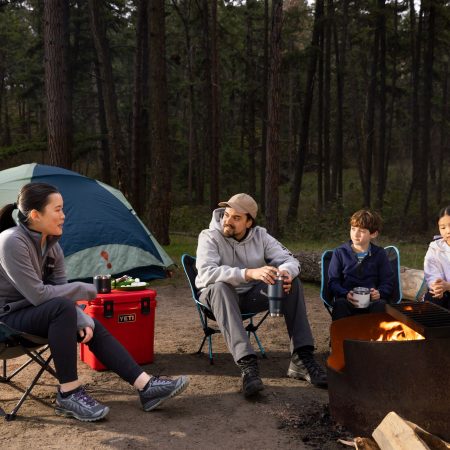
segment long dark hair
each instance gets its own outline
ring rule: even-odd
[[[49,195],[56,193],[60,193],[56,187],[46,183],[28,183],[21,188],[17,199],[17,203],[6,204],[0,211],[0,232],[12,227],[16,225],[16,224],[12,216],[14,209],[18,208],[18,218],[20,222],[25,224],[28,220],[30,212],[34,209],[42,213],[44,209],[49,202]]]

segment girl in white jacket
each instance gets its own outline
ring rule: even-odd
[[[449,310],[450,302],[450,205],[439,211],[438,226],[441,237],[430,243],[429,248],[425,256],[424,267],[425,278],[429,289],[426,299],[445,307]]]

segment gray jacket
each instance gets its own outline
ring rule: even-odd
[[[59,237],[47,237],[47,247],[42,255],[41,244],[41,233],[32,231],[22,224],[0,232],[0,316],[32,305],[37,306],[56,297],[64,297],[75,302],[81,299],[92,299],[96,297],[95,287],[91,284],[80,282],[68,283],[66,278],[63,252],[58,242]],[[87,326],[94,327],[94,321],[79,308],[77,308],[78,320],[78,329]]]
[[[300,267],[299,261],[278,241],[269,234],[266,229],[259,226],[249,229],[247,236],[240,242],[231,237],[225,237],[223,233],[223,218],[224,208],[218,208],[213,213],[209,229],[202,231],[199,236],[197,251],[197,258],[196,265],[198,272],[196,279],[196,286],[201,290],[209,285],[219,281],[228,283],[235,287],[239,294],[248,291],[257,281],[246,282],[245,277],[245,269],[252,268],[258,268],[266,265],[270,265],[289,272],[293,278],[299,275]]]

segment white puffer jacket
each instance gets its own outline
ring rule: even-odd
[[[446,281],[450,281],[450,246],[441,238],[430,243],[424,262],[424,272],[426,281],[428,286],[437,279],[440,278]]]

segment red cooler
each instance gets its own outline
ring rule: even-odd
[[[148,289],[133,291],[125,291],[113,290],[108,294],[99,294],[95,300],[79,302],[86,305],[85,313],[101,322],[110,332],[129,352],[139,364],[145,364],[153,362],[154,354],[154,331],[156,300],[156,291]],[[80,344],[80,359],[96,370],[106,370],[105,366],[99,361],[89,349],[87,345]]]

